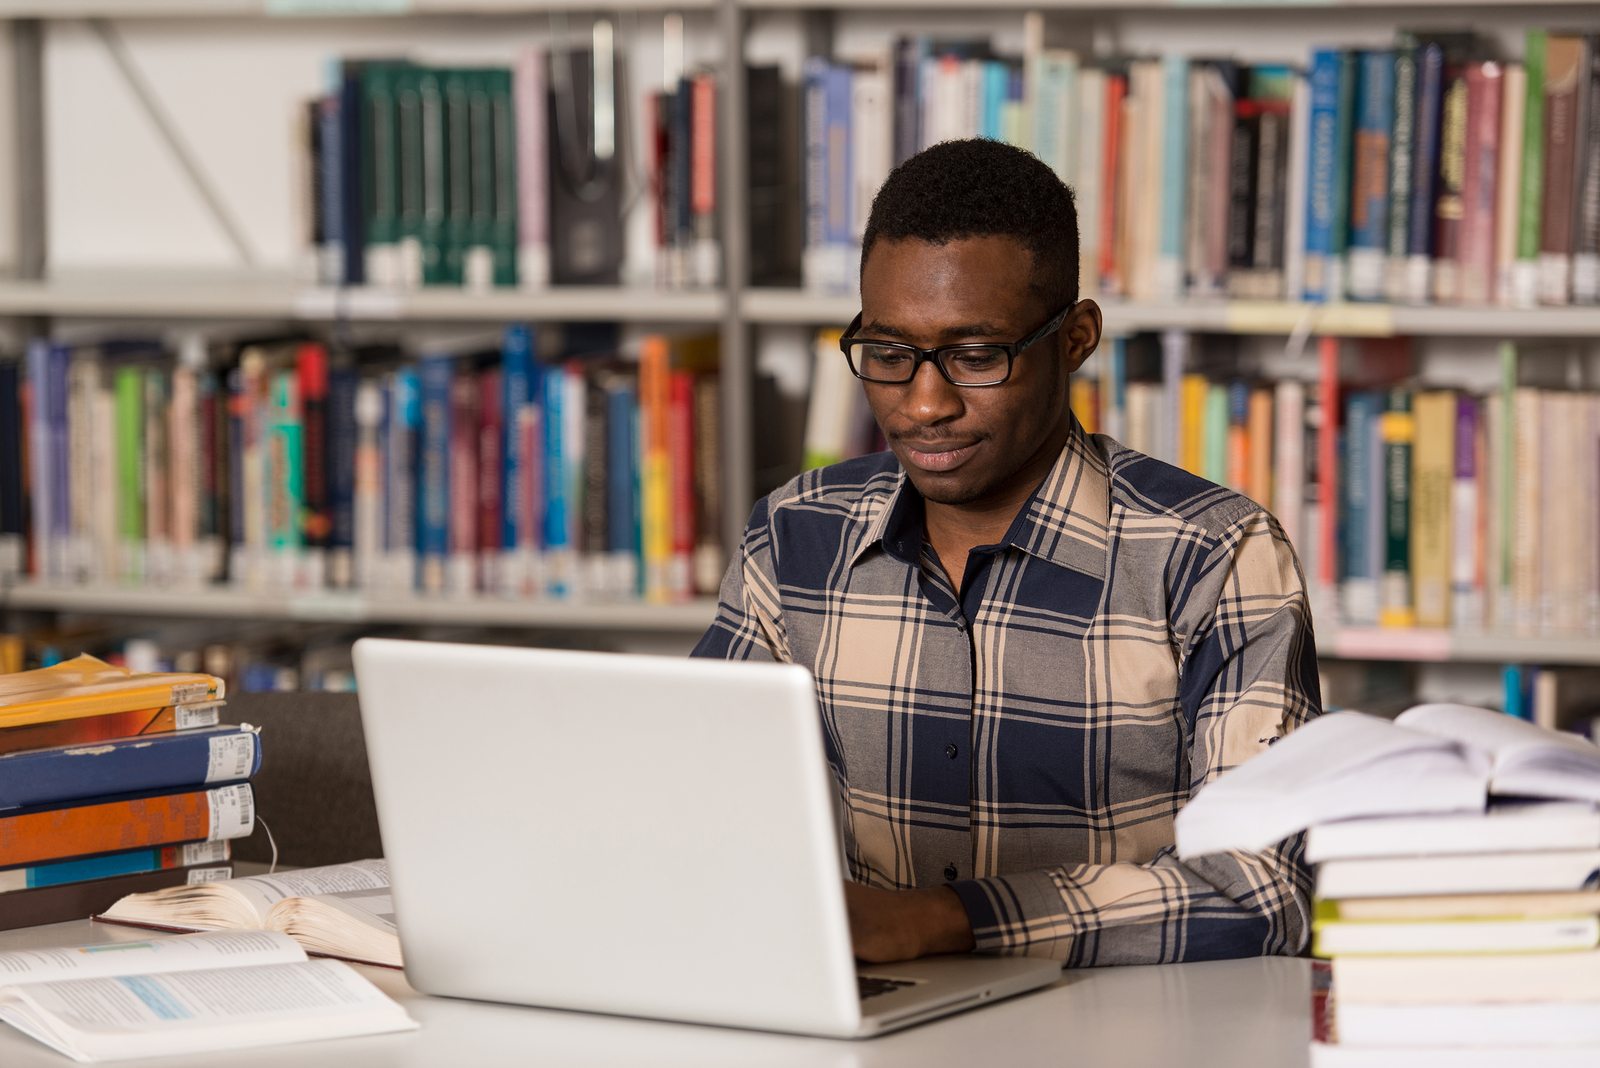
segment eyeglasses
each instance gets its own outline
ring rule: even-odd
[[[865,381],[887,384],[903,384],[911,382],[924,362],[932,362],[946,381],[957,387],[991,387],[1003,384],[1010,376],[1015,359],[1023,352],[1059,329],[1074,305],[1069,305],[1054,315],[1043,325],[1018,341],[1007,343],[964,343],[925,349],[903,343],[855,337],[861,325],[862,313],[857,314],[839,343],[854,375]]]

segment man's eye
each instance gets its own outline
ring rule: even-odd
[[[894,367],[901,366],[909,360],[909,356],[900,350],[873,348],[862,348],[861,353],[861,358],[881,367]]]
[[[1002,362],[1003,357],[998,350],[980,350],[982,351],[957,353],[953,357],[954,364],[963,370],[974,371],[992,370]]]

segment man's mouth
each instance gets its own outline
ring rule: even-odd
[[[921,469],[936,472],[952,470],[966,461],[974,451],[977,443],[973,441],[965,442],[921,442],[902,440],[901,444],[905,451],[905,457],[908,462]]]

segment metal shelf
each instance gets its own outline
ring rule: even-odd
[[[282,595],[253,593],[225,587],[186,589],[148,589],[110,586],[64,587],[25,583],[0,591],[0,609],[75,612],[157,617],[226,618],[320,622],[416,624],[677,634],[698,634],[711,624],[717,605],[711,598],[663,605],[623,602],[542,600],[516,600],[488,597],[415,597],[335,592],[310,592]]]
[[[73,272],[45,281],[0,280],[0,315],[48,316],[65,318],[260,319],[324,322],[340,319],[373,322],[491,322],[523,319],[553,321],[623,321],[649,323],[716,323],[725,315],[727,298],[723,291],[672,291],[618,287],[582,287],[474,292],[445,288],[410,291],[308,286],[286,278],[238,276],[207,277],[191,272],[130,272]]]
[[[1600,636],[1524,636],[1439,630],[1341,626],[1318,626],[1318,655],[1332,659],[1424,662],[1517,663],[1552,665],[1600,665]]]

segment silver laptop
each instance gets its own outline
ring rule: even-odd
[[[810,674],[798,667],[363,638],[353,653],[384,848],[390,861],[408,981],[426,993],[538,1006],[839,1037],[876,1035],[1051,983],[1061,976],[1056,962],[1019,958],[949,957],[858,969],[852,951],[843,891],[841,847]]]

